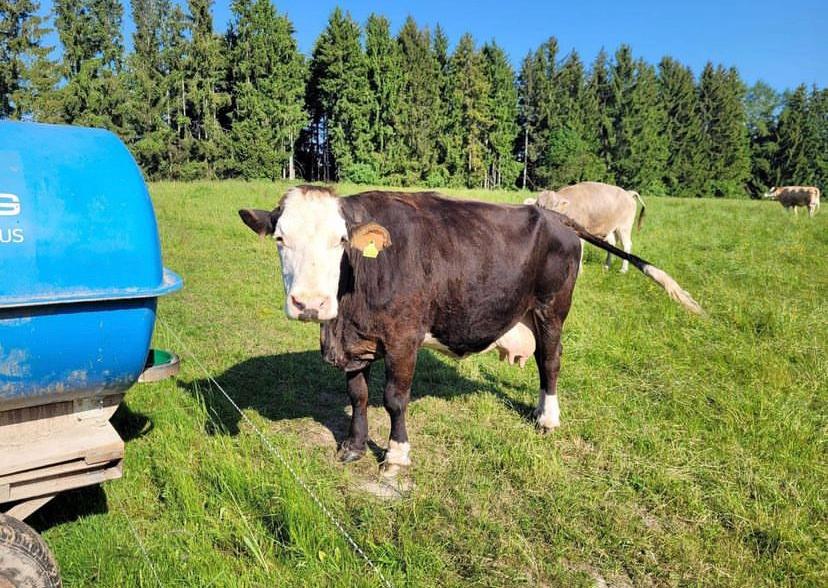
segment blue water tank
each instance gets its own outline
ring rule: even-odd
[[[134,383],[144,368],[154,325],[157,297],[180,289],[182,279],[162,266],[159,238],[152,203],[139,169],[123,143],[112,133],[98,129],[0,121],[0,410],[67,400],[83,396],[123,392]]]

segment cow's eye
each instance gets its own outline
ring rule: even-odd
[[[342,238],[341,236],[340,244],[344,246],[345,245],[349,242],[348,241],[347,236],[343,236]]]
[[[284,238],[280,235],[278,235],[274,237],[274,238],[277,244],[281,246],[284,245]]]

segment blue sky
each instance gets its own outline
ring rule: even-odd
[[[410,13],[420,24],[432,27],[439,22],[453,43],[465,32],[471,32],[479,43],[494,39],[507,51],[516,67],[524,55],[550,36],[556,36],[563,55],[574,48],[589,63],[603,46],[612,52],[621,43],[630,43],[635,54],[655,64],[664,55],[669,55],[691,66],[697,75],[707,60],[737,67],[748,84],[762,79],[780,90],[803,83],[828,87],[828,0],[793,0],[789,2],[773,2],[766,0],[619,0],[615,1],[561,0],[456,0],[382,1],[283,0],[275,3],[279,11],[287,14],[294,24],[300,49],[309,54],[332,9],[337,5],[349,11],[355,19],[363,23],[371,12],[385,14],[396,32]],[[230,16],[230,0],[214,0],[215,29],[225,32]],[[132,29],[128,0],[124,29],[129,47]],[[51,9],[51,0],[42,0],[43,12]]]

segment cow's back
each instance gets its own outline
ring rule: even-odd
[[[784,206],[807,206],[819,202],[819,191],[816,187],[798,186],[777,187],[776,194],[776,199]]]
[[[621,226],[631,226],[634,221],[636,210],[636,202],[634,197],[627,191],[619,187],[597,182],[582,182],[557,191],[558,195],[567,199],[569,203],[564,213],[583,226],[592,233],[603,237]]]

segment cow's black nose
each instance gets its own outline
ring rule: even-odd
[[[313,321],[318,320],[318,316],[319,314],[318,310],[314,309],[308,309],[301,312],[299,316],[299,320],[306,321]]]

